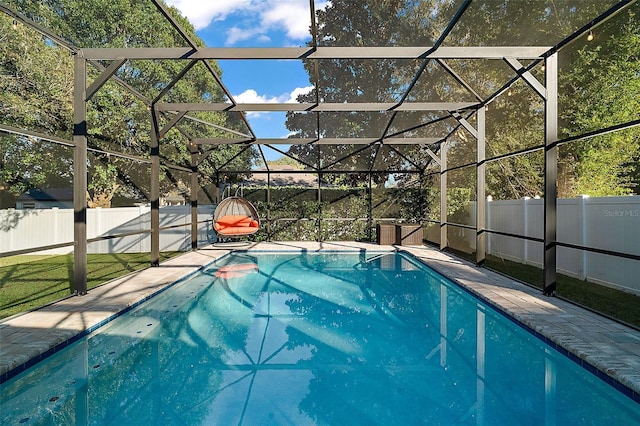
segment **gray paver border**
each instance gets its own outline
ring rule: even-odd
[[[103,302],[103,307],[107,307],[114,312],[79,330],[69,330],[55,341],[34,341],[24,347],[22,353],[8,354],[13,358],[0,364],[0,384],[49,356],[84,337],[109,322],[169,288],[185,280],[231,251],[249,252],[336,251],[396,251],[408,253],[418,261],[442,275],[507,318],[640,404],[640,332],[557,298],[543,296],[541,291],[487,269],[481,268],[429,246],[382,246],[370,243],[346,242],[275,242],[271,243],[256,243],[233,250],[209,247],[184,254],[163,264],[167,269],[151,268],[120,278],[91,291],[96,293],[117,287],[118,283],[135,277],[167,271],[158,282],[150,284],[147,290],[130,292],[136,299],[117,302]],[[10,327],[10,318],[0,322],[0,342],[4,346],[4,328]],[[54,304],[45,307],[49,312],[62,311],[70,308]],[[541,321],[543,315],[548,316],[550,308],[557,311],[553,321]],[[495,292],[496,288],[500,289],[500,295]],[[77,299],[69,298],[60,302]]]

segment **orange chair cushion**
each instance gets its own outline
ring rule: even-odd
[[[259,271],[258,264],[252,263],[250,264],[245,264],[225,265],[215,272],[215,277],[226,278],[232,278],[241,277],[251,273]]]
[[[243,227],[226,227],[216,231],[221,235],[230,235],[228,236],[236,235],[234,236],[247,235],[252,234],[259,229],[256,227]]]
[[[252,233],[256,231],[259,225],[258,222],[245,215],[229,215],[219,218],[214,224],[214,229],[219,233],[228,235]]]
[[[249,226],[252,219],[245,215],[227,215],[220,218],[215,223],[223,227],[234,226]]]

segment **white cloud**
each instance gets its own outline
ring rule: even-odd
[[[265,95],[260,95],[253,89],[248,89],[240,94],[233,97],[237,103],[273,103],[278,102],[277,97],[272,97],[270,98]]]
[[[246,90],[238,95],[234,95],[235,102],[240,104],[247,103],[296,103],[299,95],[308,93],[314,89],[314,86],[308,86],[306,87],[299,87],[294,89],[288,93],[284,93],[278,96],[261,95],[257,93],[257,91],[253,89]],[[254,118],[263,115],[259,112],[248,112],[247,115]]]
[[[222,1],[218,0],[213,1],[191,0],[166,0],[168,5],[176,7],[194,26],[197,31],[208,26],[212,21],[225,19],[228,15],[238,11],[241,11],[251,7],[255,0],[226,0]]]
[[[262,21],[263,25],[269,28],[284,29],[288,37],[296,40],[304,39],[309,36],[310,18],[309,7],[309,3],[294,0],[273,2],[271,7],[262,14]]]
[[[265,43],[267,43],[271,41],[271,39],[268,35],[264,34],[262,34],[258,36],[258,41]]]
[[[261,14],[261,21],[263,26],[270,29],[279,30],[284,30],[288,37],[295,40],[304,40],[310,36],[310,19],[309,2],[306,0],[267,0],[268,6]],[[327,0],[321,0],[314,3],[317,11],[326,8],[331,2]]]
[[[230,45],[236,42],[246,40],[254,36],[263,41],[271,39],[265,35],[270,31],[284,31],[288,38],[295,40],[303,40],[309,37],[310,17],[308,0],[217,0],[213,1],[191,0],[166,0],[168,4],[177,8],[194,26],[196,30],[204,29],[215,20],[225,20],[228,16],[236,14],[255,18],[244,22],[244,28],[234,26],[229,33],[226,44]],[[320,0],[315,2],[316,9],[325,9],[330,2],[326,0]]]
[[[289,99],[284,102],[288,103],[296,103],[297,101],[297,96],[307,94],[314,90],[314,86],[307,86],[305,87],[299,87],[294,89],[289,95]]]
[[[278,96],[259,95],[254,89],[248,89],[238,95],[234,95],[234,98],[237,103],[293,103],[297,102],[297,97],[302,94],[306,94],[310,92],[314,89],[314,86],[309,86],[305,87],[297,87],[288,93],[284,93]]]
[[[260,29],[243,29],[236,27],[232,27],[227,34],[227,38],[226,43],[229,45],[235,44],[236,42],[250,39],[260,33]]]

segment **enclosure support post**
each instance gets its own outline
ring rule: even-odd
[[[425,170],[423,169],[420,173],[420,183],[419,187],[420,199],[420,215],[419,223],[421,227],[421,234],[423,243],[428,240],[425,237],[425,231],[428,226],[428,204],[426,196],[428,180]]]
[[[546,86],[545,113],[545,134],[544,183],[545,187],[544,200],[544,238],[543,293],[550,296],[555,292],[557,276],[556,267],[556,249],[557,227],[556,219],[557,207],[557,143],[558,133],[557,125],[558,102],[557,97],[558,93],[557,60],[557,52],[545,59]]]
[[[317,223],[317,241],[322,242],[322,208],[321,185],[321,175],[322,174],[318,173],[317,199],[317,204],[318,208],[317,212],[318,216]]]
[[[87,202],[86,197],[88,184],[87,173],[87,116],[86,93],[86,61],[78,52],[75,56],[74,65],[74,125],[73,136],[74,146],[73,179],[74,227],[74,294],[83,295],[87,293],[87,234],[86,230],[87,210]]]
[[[530,197],[524,197],[522,201],[523,217],[523,236],[528,237],[530,233],[529,230],[529,207],[530,209],[529,201]],[[523,264],[528,265],[526,264],[530,263],[528,259],[529,255],[528,249],[529,245],[529,241],[527,239],[523,239]]]
[[[192,250],[196,250],[198,247],[198,188],[199,190],[198,179],[197,152],[194,142],[190,141],[191,166],[190,183],[190,196],[191,218],[191,246]]]
[[[373,241],[373,228],[372,230],[373,224],[373,208],[372,185],[372,174],[373,173],[369,172],[368,177],[369,177],[368,194],[368,231],[367,235],[369,241]]]
[[[75,424],[90,424],[89,393],[89,345],[86,339],[81,339],[77,344],[80,353],[72,359],[75,359],[70,362],[71,368],[71,377],[76,387],[73,408],[74,420]]]
[[[270,215],[271,207],[271,174],[269,170],[267,173],[267,190],[266,197],[267,213],[266,211],[267,217],[267,240],[271,242],[271,213]]]
[[[480,308],[478,307],[476,317],[476,400],[476,418],[479,424],[485,424],[486,420],[485,416],[486,396],[485,382],[486,378],[486,336],[487,330],[485,312]]]
[[[447,143],[443,142],[440,147],[440,165],[441,169],[440,176],[440,250],[444,250],[448,246],[447,241],[448,230],[447,229],[447,152]]]
[[[159,266],[159,245],[160,231],[159,208],[160,204],[159,195],[160,164],[159,149],[159,134],[158,119],[154,105],[152,105],[151,110],[152,128],[151,126],[150,145],[151,175],[150,180],[150,192],[151,210],[150,214],[151,224],[151,253],[150,258],[151,266]]]
[[[477,112],[477,185],[476,208],[476,264],[480,266],[484,264],[486,256],[486,191],[485,186],[486,162],[485,118],[486,106],[481,106]]]

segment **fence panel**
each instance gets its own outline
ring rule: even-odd
[[[18,210],[15,209],[0,210],[0,252],[6,252],[64,243],[73,243],[73,229],[74,213],[73,209],[63,209],[54,208],[50,209]],[[70,246],[50,253],[71,253],[74,247]]]
[[[49,245],[73,242],[73,221],[74,213],[72,209],[54,209],[32,210],[0,210],[0,252],[7,252],[28,249]],[[150,230],[150,206],[103,209],[87,209],[87,239]],[[182,251],[190,249],[190,210],[190,206],[162,206],[160,210],[160,226],[186,225],[161,231],[160,236],[160,251]],[[139,234],[90,243],[88,253],[142,253],[150,251],[150,233]],[[215,234],[212,229],[210,219],[215,206],[211,205],[200,205],[198,209],[198,224],[198,244],[202,245],[215,242]],[[43,251],[37,254],[65,254],[73,252],[73,246]]]
[[[585,216],[586,220],[585,231],[585,239],[586,245],[601,249],[633,254],[640,254],[640,195],[631,197],[602,197],[586,199]],[[640,261],[622,259],[596,253],[585,253],[586,279],[595,282],[620,284],[624,287],[633,289],[636,293],[640,294]]]
[[[557,224],[559,242],[632,254],[640,254],[640,196],[612,197],[558,199]],[[73,241],[73,209],[0,210],[0,251],[7,252]],[[564,274],[640,294],[640,261],[632,260],[580,250],[558,247],[557,269]],[[487,229],[513,234],[543,238],[543,199],[487,201]],[[91,238],[150,229],[150,207],[139,207],[87,210],[87,237]],[[542,267],[542,254],[538,243],[489,233],[487,253],[501,258]],[[150,252],[150,234],[146,233],[90,244],[91,252]],[[161,250],[166,251],[190,249],[190,226],[184,226],[161,231]],[[198,238],[199,246],[216,241],[209,219],[215,205],[200,205],[198,209]],[[165,206],[160,209],[161,226],[190,223],[190,206]],[[460,228],[462,236],[472,250],[475,246],[475,231]],[[52,254],[68,253],[73,250],[72,246],[48,251]],[[475,221],[475,202],[467,206],[471,222]]]
[[[633,254],[640,254],[640,196],[628,196],[626,197],[584,197],[558,200],[557,221],[557,238],[558,242]],[[622,258],[563,247],[557,247],[557,267],[559,272],[577,278],[622,289],[640,295],[640,261],[631,260]],[[487,202],[487,229],[520,235],[542,238],[544,213],[542,199],[525,199],[493,201]],[[542,267],[542,252],[533,248],[540,243],[489,234],[487,253],[499,257],[513,261]]]

